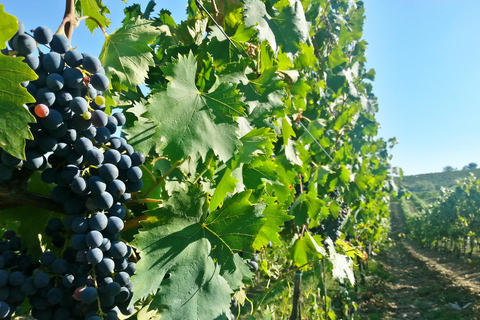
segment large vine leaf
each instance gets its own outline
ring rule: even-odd
[[[252,246],[257,250],[261,250],[262,248],[267,246],[269,241],[276,245],[281,245],[281,241],[278,232],[282,231],[281,227],[285,222],[290,220],[295,217],[287,215],[284,209],[282,209],[282,205],[277,202],[275,198],[269,197],[264,202],[269,206],[263,211],[263,215],[266,217],[267,221],[262,227],[259,232]]]
[[[234,258],[233,252],[248,251],[259,230],[265,221],[261,213],[266,205],[252,205],[248,200],[251,193],[247,191],[236,195],[225,202],[221,209],[207,215],[207,196],[198,186],[191,186],[188,190],[175,191],[163,207],[146,213],[153,218],[143,223],[143,227],[136,236],[132,244],[138,249],[141,258],[137,265],[137,272],[132,279],[135,283],[133,302],[146,297],[150,294],[155,294],[151,307],[161,309],[163,319],[217,319],[228,311],[231,290],[229,283],[236,289],[239,285],[240,279],[249,274],[239,265],[238,258]],[[220,275],[225,274],[228,281]],[[223,265],[226,270],[220,270]],[[249,222],[246,226],[243,221]]]
[[[0,49],[2,49],[6,47],[6,43],[16,32],[18,28],[17,19],[13,16],[5,12],[4,11],[4,5],[0,3]]]
[[[286,6],[274,17],[269,14],[264,3],[259,0],[246,0],[244,7],[244,22],[247,27],[254,27],[258,32],[258,37],[260,41],[267,40],[276,54],[281,45],[283,52],[294,53],[298,52],[298,45],[301,43],[307,43],[310,41],[309,32],[310,28],[306,20],[302,4],[299,0],[290,1],[291,4]]]
[[[104,15],[110,13],[107,7],[104,6],[101,0],[81,0],[81,5],[82,11],[84,16],[89,16],[96,19],[103,27],[109,27],[111,21]],[[86,19],[86,25],[93,34],[93,30],[98,27],[97,23],[91,19]]]
[[[33,70],[26,64],[22,62],[23,57],[12,57],[0,55],[0,147],[15,157],[25,159],[25,139],[34,139],[29,129],[28,123],[35,123],[35,118],[23,104],[27,103],[35,102],[35,100],[20,83],[26,81],[37,79],[37,76]]]
[[[148,118],[153,120],[158,124],[152,143],[157,144],[163,141],[163,154],[173,161],[177,161],[189,157],[196,159],[200,157],[205,158],[208,151],[213,150],[220,160],[226,161],[232,157],[236,149],[240,144],[236,131],[238,127],[235,117],[244,116],[243,104],[240,100],[241,96],[236,92],[234,84],[223,83],[216,87],[214,91],[207,93],[200,92],[197,88],[195,78],[197,67],[195,56],[191,53],[187,56],[179,55],[179,59],[162,68],[166,77],[171,81],[167,86],[166,90],[153,95],[149,102]]]
[[[35,122],[35,119],[24,105],[26,103],[36,102],[34,97],[30,95],[26,89],[20,85],[21,82],[34,80],[38,77],[35,72],[22,62],[23,58],[6,56],[0,54],[0,147],[12,155],[18,158],[25,159],[25,139],[34,139],[27,124]],[[6,48],[5,42],[14,35],[18,28],[17,18],[3,11],[4,7],[0,3],[0,48]]]
[[[146,20],[139,18],[131,20],[108,36],[107,37],[101,51],[100,58],[108,76],[115,75],[115,79],[118,80],[121,89],[129,89],[136,90],[136,86],[144,83],[147,76],[149,67],[154,65],[152,50],[149,46],[155,39],[159,32],[157,28],[153,26],[151,21]]]

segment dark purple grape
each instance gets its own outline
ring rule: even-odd
[[[95,302],[98,296],[98,293],[96,288],[92,287],[87,287],[82,291],[80,295],[81,299],[82,302],[86,304],[90,304]]]
[[[34,40],[41,44],[47,44],[51,42],[53,38],[53,34],[50,28],[49,28],[45,26],[40,26],[36,28],[34,32]]]
[[[83,82],[83,75],[81,71],[75,68],[66,68],[62,75],[64,79],[66,87],[73,89],[73,88],[77,88],[81,86]],[[81,94],[73,94],[70,92],[72,96],[78,96]]]
[[[83,58],[82,54],[78,51],[74,50],[70,50],[66,52],[64,56],[65,61],[70,67],[74,68],[79,66],[82,64]]]
[[[90,82],[95,89],[100,91],[104,91],[108,90],[110,83],[109,84],[109,80],[104,74],[98,73],[94,73],[90,78]]]
[[[111,181],[115,180],[118,176],[119,175],[119,171],[117,167],[113,164],[105,163],[100,166],[98,171],[99,175],[103,180],[107,181]]]
[[[103,242],[103,236],[100,232],[96,230],[92,230],[86,234],[86,243],[89,247],[94,248],[98,248]]]
[[[54,34],[50,44],[51,49],[55,52],[62,54],[66,53],[70,48],[70,41],[65,35],[61,34]]]
[[[108,223],[108,219],[106,215],[102,213],[97,212],[90,216],[88,220],[88,224],[90,229],[93,230],[101,231],[105,229],[107,227]]]
[[[55,52],[51,52],[44,54],[41,59],[42,68],[49,73],[60,73],[64,70],[65,66],[65,63],[63,58],[59,53]],[[42,86],[37,86],[40,87],[44,87]]]
[[[24,56],[25,56],[32,53],[36,50],[36,43],[34,39],[30,36],[26,34],[22,34],[15,36],[13,42],[15,49],[18,53],[19,55]]]
[[[101,194],[97,195],[94,196],[93,200],[96,207],[100,209],[105,210],[110,209],[114,202],[114,200],[111,194],[107,192],[102,192]]]

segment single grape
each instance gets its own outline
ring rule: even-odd
[[[252,260],[248,261],[247,260],[247,264],[249,264],[251,269],[254,271],[257,271],[259,267],[256,261],[250,261]]]
[[[62,54],[66,53],[70,48],[70,41],[65,35],[61,34],[54,34],[50,44],[51,49],[55,52]]]
[[[94,110],[92,113],[92,118],[91,120],[93,125],[98,128],[104,127],[107,125],[108,121],[108,117],[106,113],[100,110]]]
[[[63,299],[63,295],[64,296],[62,291],[60,288],[54,287],[49,290],[47,294],[47,300],[51,305],[55,305],[60,303]]]
[[[108,216],[115,216],[121,219],[124,219],[126,215],[126,210],[122,205],[117,203],[110,208],[107,213]]]
[[[60,91],[63,87],[65,83],[64,79],[61,74],[55,73],[51,73],[47,76],[46,80],[47,86],[50,90],[55,91]]]
[[[23,273],[19,271],[14,271],[16,272],[11,273],[9,279],[9,284],[16,287],[20,286],[24,283],[26,278],[24,274]]]
[[[81,250],[86,248],[87,247],[86,240],[86,235],[84,234],[75,234],[71,239],[71,247],[76,250]]]
[[[121,112],[116,112],[111,115],[117,119],[117,124],[118,126],[122,126],[125,125],[126,121],[126,119],[125,115]]]
[[[70,107],[75,113],[79,114],[83,114],[82,115],[88,110],[88,102],[82,97],[76,97],[71,100],[69,108]],[[79,130],[82,131],[84,130]]]
[[[119,169],[123,170],[127,170],[131,167],[132,163],[130,156],[126,155],[121,155],[121,158],[117,165]]]
[[[77,67],[81,65],[83,60],[83,57],[79,51],[74,50],[70,50],[66,52],[64,56],[65,61],[69,66],[73,68]]]
[[[137,166],[134,166],[134,167],[129,168],[127,172],[127,176],[128,180],[134,182],[139,181],[142,177],[143,174],[141,169]]]
[[[5,151],[2,151],[1,156],[1,162],[3,162],[3,164],[9,167],[14,167],[20,165],[22,162],[23,161],[11,155]]]
[[[108,90],[110,83],[109,84],[109,80],[104,74],[98,73],[94,73],[90,78],[90,82],[95,89],[100,91],[104,91]]]
[[[87,287],[81,292],[80,297],[82,302],[86,304],[90,304],[96,301],[98,294],[97,289],[94,287]]]
[[[114,165],[109,163],[106,163],[100,166],[98,171],[99,175],[103,180],[107,181],[111,181],[117,178],[119,174],[119,172],[118,168]]]
[[[97,264],[101,262],[103,258],[103,253],[101,249],[97,248],[94,248],[89,250],[88,249],[86,257],[88,262],[92,264]]]
[[[40,260],[41,264],[45,266],[50,266],[56,259],[56,254],[50,251],[44,251],[40,256]]]
[[[59,53],[55,52],[51,52],[44,54],[41,59],[41,62],[43,69],[49,73],[60,73],[64,70],[65,66],[65,63],[63,58]],[[44,87],[42,86],[37,86],[40,87]]]
[[[4,301],[0,301],[0,319],[6,319],[10,312],[10,306],[5,302]]]
[[[63,259],[59,258],[61,259],[57,259],[51,264],[52,271],[54,274],[58,274],[59,275],[67,273],[68,269],[68,262],[64,259]]]
[[[83,59],[83,66],[85,70],[93,74],[94,74],[100,71],[101,69],[101,63],[99,59],[92,55],[84,53],[82,53]]]
[[[67,274],[62,277],[62,283],[64,287],[69,288],[73,287],[75,278],[72,274]]]
[[[61,114],[56,110],[54,109],[50,109],[48,115],[45,117],[40,119],[40,124],[48,130],[54,130],[60,127],[60,126],[63,122],[63,118]]]
[[[101,273],[106,274],[110,274],[114,271],[115,265],[114,261],[110,258],[106,257],[105,256],[97,266],[98,269]]]
[[[74,178],[71,184],[71,190],[75,193],[79,195],[83,196],[87,195],[89,191],[87,187],[87,181],[82,177],[78,177]]]
[[[124,182],[120,180],[116,179],[108,183],[106,191],[112,195],[114,199],[116,199],[122,195],[126,190],[126,186]]]
[[[37,170],[41,168],[45,163],[45,159],[43,155],[33,150],[27,150],[26,153],[26,159],[24,162],[24,167],[31,170]]]
[[[94,248],[98,248],[103,242],[103,236],[99,231],[95,230],[92,230],[86,234],[86,243],[89,247]]]
[[[23,61],[23,62],[28,64],[31,69],[35,71],[40,67],[40,60],[38,56],[36,54],[32,53],[27,55],[26,55]],[[27,86],[28,88],[28,85]]]
[[[88,164],[97,166],[101,164],[104,160],[104,154],[102,151],[95,147],[91,148],[93,149],[88,150],[85,156],[85,160]]]
[[[116,258],[122,258],[126,256],[128,251],[127,246],[126,244],[120,241],[114,241],[111,243],[111,247],[109,251],[108,252],[111,257]]]
[[[112,217],[108,217],[108,224],[106,228],[107,231],[113,234],[118,233],[123,229],[124,225],[123,220],[115,216],[110,216]]]
[[[36,28],[34,32],[34,40],[41,44],[47,44],[51,42],[53,38],[53,34],[50,28],[49,28],[45,26],[40,26]]]
[[[0,163],[0,182],[4,182],[8,181],[13,177],[13,173],[12,168],[6,166],[2,163]]]
[[[113,196],[109,193],[107,192],[103,192],[98,195],[94,196],[93,200],[95,205],[100,209],[106,210],[110,208],[113,205],[114,201]]]
[[[49,90],[49,88],[40,88],[37,92],[35,98],[36,98],[36,102],[40,104],[44,104],[49,107],[51,107],[54,103],[56,98],[55,93]]]
[[[65,69],[62,75],[63,76],[66,87],[73,89],[73,88],[77,88],[81,86],[83,82],[83,75],[81,71],[75,68],[68,68],[66,69]],[[73,96],[79,96],[80,94],[75,95],[70,92]]]
[[[93,144],[89,139],[82,137],[78,139],[77,139],[74,144],[74,149],[77,153],[81,155],[85,155],[87,152],[93,148]]]
[[[22,34],[15,36],[13,41],[15,49],[18,53],[19,55],[24,56],[25,56],[32,53],[36,50],[36,43],[34,39],[30,36],[26,34]]]
[[[101,178],[97,176],[93,176],[89,178],[87,182],[88,188],[94,195],[98,195],[106,191],[106,186],[107,188],[106,182]]]
[[[99,143],[105,143],[110,139],[111,135],[110,131],[107,128],[103,127],[102,128],[98,128],[95,136],[95,140]]]
[[[37,274],[33,279],[33,284],[34,282],[35,287],[40,289],[46,287],[50,282],[50,278],[47,274],[42,272],[42,273]]]
[[[120,152],[114,149],[110,149],[104,153],[104,159],[105,163],[110,163],[115,165],[120,161],[121,157],[122,156]]]
[[[108,223],[108,219],[106,215],[102,213],[97,212],[92,215],[88,220],[88,224],[90,229],[92,230],[101,231],[105,229],[107,227]]]
[[[98,95],[99,96],[95,97],[94,101],[97,105],[101,106],[99,105],[104,105],[106,101],[105,97]]]

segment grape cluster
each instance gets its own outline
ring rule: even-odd
[[[341,208],[338,212],[337,219],[330,215],[328,219],[322,221],[320,225],[309,230],[314,234],[320,234],[324,238],[330,237],[334,243],[340,237],[341,233],[341,229],[343,225],[345,220],[348,216],[349,208],[347,203],[340,200],[340,192],[336,186],[333,191],[329,193],[329,197],[333,200],[336,200],[339,204]]]
[[[26,143],[26,161],[19,160],[0,148],[0,184],[7,184],[26,173],[41,171],[42,182],[55,185],[51,192],[52,201],[62,205],[67,218],[63,219],[51,218],[45,228],[45,234],[51,238],[53,246],[62,249],[60,255],[50,251],[43,252],[36,268],[15,283],[15,290],[3,289],[0,282],[0,292],[10,291],[9,297],[0,294],[0,319],[9,318],[17,306],[27,296],[32,307],[32,316],[37,319],[83,319],[87,320],[106,319],[117,320],[120,314],[131,315],[134,307],[128,308],[133,294],[133,282],[129,281],[135,270],[135,263],[131,261],[132,248],[120,240],[120,233],[124,227],[123,221],[127,212],[123,204],[129,200],[132,193],[140,191],[143,185],[141,166],[146,158],[117,134],[117,128],[125,124],[125,116],[120,112],[107,115],[103,92],[109,88],[109,81],[98,58],[70,49],[70,40],[62,34],[53,34],[49,28],[42,27],[32,30],[33,36],[26,34],[23,24],[19,21],[19,31],[9,42],[10,48],[39,75],[37,80],[21,84],[36,98],[36,103],[27,106],[38,122],[30,124],[34,139]],[[35,54],[38,44],[45,45],[51,52]],[[8,268],[17,268],[19,261],[14,260]],[[10,247],[19,240],[10,239]],[[12,291],[23,293],[12,297]]]
[[[0,242],[0,319],[9,318],[20,304],[24,301],[25,297],[28,293],[26,281],[32,274],[35,268],[35,264],[29,256],[20,252],[21,246],[21,240],[12,229],[4,232]]]

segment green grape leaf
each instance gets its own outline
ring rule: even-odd
[[[250,270],[250,266],[237,254],[232,255],[234,256],[229,256],[227,260],[226,259],[222,265],[221,272],[222,277],[227,281],[231,289],[235,291],[239,290],[248,280],[253,278],[254,274]]]
[[[25,159],[25,139],[34,139],[27,123],[34,123],[35,119],[28,109],[24,107],[24,103],[30,103],[35,102],[34,97],[29,94],[25,88],[20,85],[21,82],[33,80],[37,78],[36,73],[26,64],[22,62],[23,57],[12,57],[0,55],[0,147],[12,155],[18,158]]]
[[[106,37],[106,39],[100,54],[100,59],[108,76],[115,75],[119,82],[122,89],[126,90],[130,89],[135,91],[137,86],[144,83],[147,76],[149,67],[154,65],[152,50],[149,46],[155,39],[158,35],[158,31],[156,27],[152,25],[152,22],[139,18],[130,20],[130,21]]]
[[[142,223],[143,227],[136,236],[132,244],[139,252],[141,258],[137,265],[137,272],[132,278],[136,287],[132,303],[155,293],[150,307],[160,309],[163,319],[188,319],[193,317],[197,319],[216,319],[228,311],[231,290],[229,282],[235,287],[239,286],[240,277],[248,276],[244,269],[229,262],[235,252],[251,250],[251,244],[265,221],[262,214],[265,204],[252,205],[248,200],[252,192],[246,191],[229,198],[219,210],[207,214],[207,196],[199,187],[192,185],[186,190],[175,191],[169,199],[163,203],[163,207],[146,212],[151,218]],[[222,266],[226,267],[224,271],[220,270]],[[226,277],[222,277],[222,272]]]
[[[234,193],[236,187],[239,182],[233,175],[232,169],[228,168],[226,165],[220,170],[218,170],[216,175],[220,179],[216,186],[215,190],[212,196],[210,203],[210,210],[214,210],[218,207],[222,205],[224,200],[228,193]]]
[[[239,149],[238,153],[235,158],[232,162],[231,167],[234,168],[238,167],[242,163],[251,163],[254,159],[258,157],[262,157],[262,159],[268,159],[273,152],[273,143],[276,139],[276,135],[271,129],[267,128],[255,128],[241,138],[242,145]]]
[[[0,3],[0,49],[6,48],[6,42],[11,39],[13,35],[17,32],[18,28],[17,18],[5,12],[4,11],[4,5]]]
[[[231,290],[226,280],[219,275],[220,268],[209,255],[211,251],[211,244],[204,235],[204,230],[201,224],[204,218],[206,209],[206,194],[197,188],[193,187],[186,191],[180,191],[166,201],[162,208],[146,213],[161,221],[160,223],[153,219],[142,224],[143,228],[139,232],[131,244],[139,250],[141,258],[137,265],[137,272],[132,278],[136,287],[132,301],[134,302],[146,297],[150,294],[155,294],[151,304],[151,308],[158,308],[162,314],[162,319],[188,319],[192,317],[196,319],[215,319],[228,311]],[[217,302],[212,305],[211,301]]]
[[[105,15],[111,12],[104,6],[101,0],[81,0],[81,5],[82,11],[84,16],[89,16],[97,20],[104,28],[109,26],[111,22]],[[92,33],[95,28],[99,27],[97,23],[91,19],[86,19],[86,26]]]
[[[216,245],[214,255],[219,261],[223,261],[228,254],[243,252],[253,252],[251,246],[260,230],[266,221],[262,213],[266,207],[264,203],[254,204],[250,203],[249,198],[252,192],[250,189],[236,194],[231,197],[226,199],[223,206],[209,215],[205,222],[206,236],[209,238],[211,243]]]
[[[323,247],[319,245],[321,238],[319,235],[311,236],[310,232],[305,232],[304,236],[296,240],[291,250],[291,255],[293,262],[297,267],[301,267],[304,271],[309,269],[309,264],[313,263],[314,261],[323,257],[327,255],[326,251]]]
[[[277,203],[275,198],[270,197],[264,200],[264,203],[268,205],[263,212],[266,219],[265,223],[260,230],[252,246],[257,250],[261,250],[263,247],[267,247],[269,241],[276,245],[282,245],[281,239],[280,241],[278,232],[282,231],[281,227],[285,222],[290,220],[295,217],[287,215],[281,204]]]
[[[299,195],[289,210],[289,213],[295,217],[295,225],[300,226],[306,224],[311,217],[316,217],[318,213],[321,209],[324,203],[324,201],[316,197],[316,193],[311,190],[306,193],[304,192]]]
[[[290,1],[291,4],[283,7],[280,13],[274,17],[268,14],[265,4],[259,0],[246,0],[244,7],[244,20],[246,27],[254,27],[258,32],[258,37],[260,41],[267,40],[276,54],[280,46],[283,52],[295,53],[299,50],[298,45],[302,43],[310,43],[310,38],[309,34],[310,28],[306,20],[302,3],[298,0]]]
[[[197,67],[195,56],[191,53],[187,56],[179,55],[179,59],[162,68],[166,77],[171,81],[167,86],[166,90],[154,94],[149,102],[149,109],[147,116],[158,124],[154,138],[157,142],[162,141],[162,153],[174,162],[189,157],[193,159],[200,157],[204,160],[209,150],[213,150],[220,160],[226,161],[232,157],[236,149],[240,144],[236,131],[238,127],[235,117],[244,116],[243,104],[240,100],[241,96],[236,92],[234,84],[222,83],[211,92],[205,93],[198,91],[195,82],[195,78]]]

